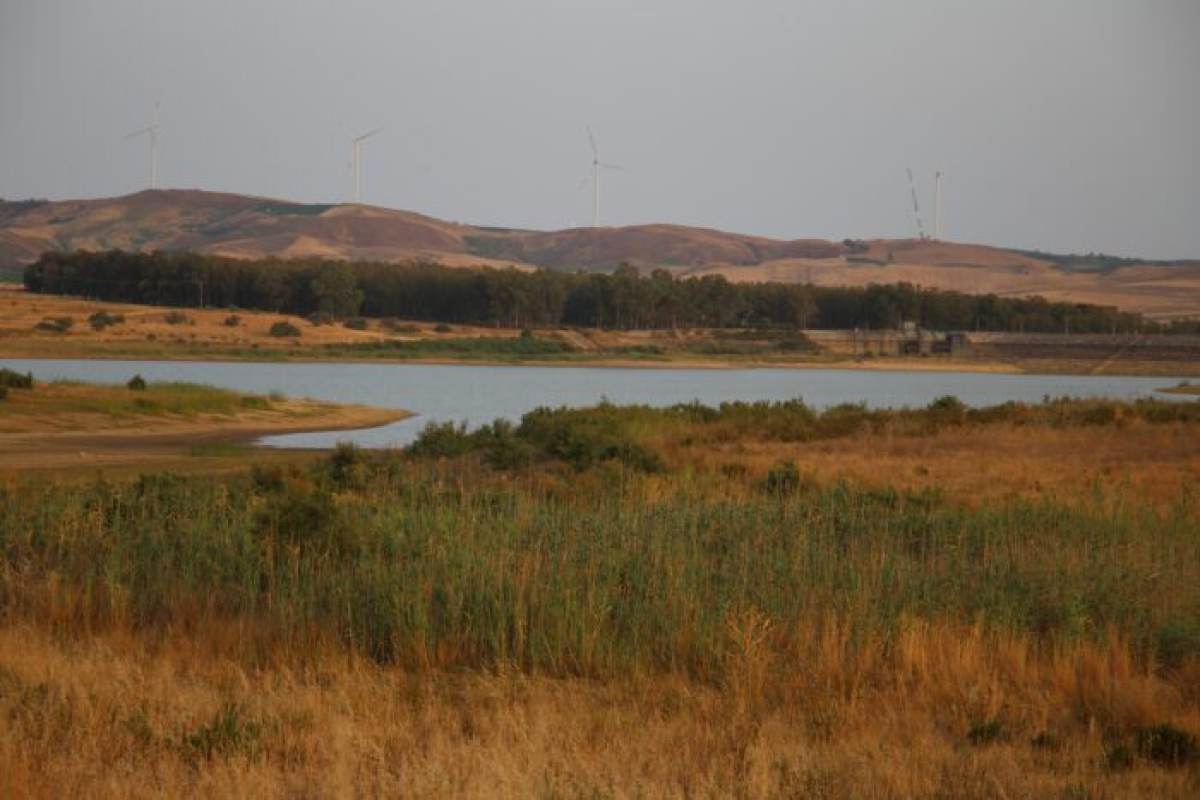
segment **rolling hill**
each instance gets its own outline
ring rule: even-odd
[[[364,205],[312,204],[197,190],[155,190],[109,199],[0,202],[0,273],[14,274],[44,251],[59,249],[187,250],[238,257],[318,257],[392,261],[426,258],[451,266],[605,270],[626,261],[644,268],[665,268],[681,275],[722,275],[733,281],[811,282],[822,285],[859,285],[905,281],[937,288],[1015,296],[1038,294],[1050,299],[1111,305],[1161,319],[1200,315],[1200,262],[1145,262],[1089,257],[1065,257],[970,244],[922,240],[868,240],[842,243],[816,239],[781,240],[668,224],[541,231],[492,228],[451,223],[412,212]]]

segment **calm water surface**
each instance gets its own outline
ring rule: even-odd
[[[263,445],[299,447],[330,447],[340,441],[352,441],[364,447],[387,447],[408,444],[428,421],[454,420],[478,426],[500,416],[514,420],[537,406],[587,406],[607,398],[616,403],[664,405],[695,400],[708,404],[737,400],[781,400],[799,398],[817,408],[845,402],[863,402],[872,407],[923,406],[940,395],[953,394],[969,405],[988,405],[1012,400],[1035,402],[1047,396],[1134,398],[1151,396],[1157,388],[1174,385],[1179,377],[1053,376],[967,373],[788,369],[717,370],[568,367],[519,367],[346,363],[152,362],[140,361],[6,359],[1,364],[44,380],[63,379],[122,384],[137,372],[152,381],[193,381],[259,394],[277,390],[291,396],[405,409],[417,416],[375,429],[282,435],[264,438]]]

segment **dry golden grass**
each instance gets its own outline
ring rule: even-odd
[[[937,489],[948,498],[970,505],[990,500],[1049,497],[1065,502],[1090,503],[1098,490],[1106,496],[1164,505],[1176,501],[1185,488],[1200,486],[1200,442],[1191,426],[1132,423],[1119,430],[1088,428],[1056,428],[1003,425],[949,428],[924,436],[862,434],[808,443],[740,442],[718,446],[682,448],[673,455],[680,463],[689,459],[710,468],[740,464],[749,474],[761,477],[781,459],[794,459],[799,468],[820,484],[843,479],[862,485],[910,490]]]
[[[752,617],[730,623],[744,635],[726,686],[702,686],[665,675],[608,683],[528,677],[516,673],[408,674],[330,652],[251,668],[221,650],[244,632],[216,631],[200,640],[176,636],[149,640],[125,633],[68,642],[22,626],[0,628],[0,795],[10,797],[108,797],[191,796],[322,797],[947,797],[1195,797],[1200,773],[1139,763],[1129,770],[1110,769],[1101,728],[1122,730],[1166,720],[1194,731],[1200,724],[1196,693],[1200,663],[1187,664],[1176,682],[1167,683],[1138,669],[1121,641],[1039,654],[1027,639],[988,637],[976,630],[912,624],[904,630],[892,656],[850,645],[836,623],[811,632],[812,655],[802,663],[772,663],[756,645],[763,622]],[[993,742],[972,741],[971,730],[991,720],[1000,725]]]

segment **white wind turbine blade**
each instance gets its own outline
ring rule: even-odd
[[[598,163],[598,149],[596,140],[590,126],[586,127],[590,146],[593,153],[593,161]]]
[[[374,136],[383,131],[382,127],[372,130],[359,136],[354,139],[354,142],[361,142],[366,140]]]

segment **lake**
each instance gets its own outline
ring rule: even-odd
[[[451,420],[477,425],[502,417],[514,420],[537,406],[589,406],[606,398],[615,403],[665,405],[696,400],[710,405],[733,400],[782,400],[800,398],[818,409],[846,402],[863,402],[872,407],[923,406],[941,395],[952,394],[973,407],[1011,401],[1038,402],[1045,396],[1133,398],[1153,396],[1155,389],[1176,384],[1180,378],[1061,375],[1015,375],[960,372],[805,369],[683,369],[389,364],[367,363],[279,363],[13,359],[0,359],[0,365],[32,374],[39,379],[123,383],[136,373],[151,381],[189,381],[255,393],[282,392],[291,396],[405,409],[418,416],[375,429],[280,435],[261,440],[266,446],[329,447],[342,440],[368,448],[407,445],[427,422]]]

